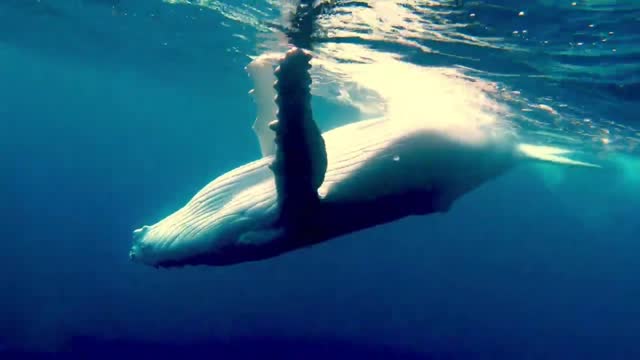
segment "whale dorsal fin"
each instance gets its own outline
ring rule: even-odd
[[[276,145],[275,158],[271,167],[275,176],[280,212],[280,220],[289,226],[300,226],[313,216],[314,206],[319,202],[317,190],[323,182],[327,166],[327,156],[324,140],[312,114],[310,86],[312,81],[309,73],[311,57],[310,52],[294,47],[286,53],[275,72],[277,80],[274,87],[277,92],[275,103],[278,109],[276,116],[277,120],[269,124],[276,135]]]
[[[268,124],[276,118],[276,114],[277,108],[274,100],[276,92],[273,86],[276,79],[274,73],[274,69],[277,64],[277,61],[281,58],[281,54],[273,53],[265,53],[253,59],[249,65],[247,65],[246,70],[253,83],[254,87],[250,92],[256,105],[257,115],[253,126],[253,130],[257,137],[263,158],[275,154],[274,132],[270,130]]]

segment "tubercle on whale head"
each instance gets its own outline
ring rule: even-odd
[[[133,239],[136,240],[137,240],[146,234],[150,228],[150,226],[146,225],[145,225],[141,228],[137,229],[133,231]]]

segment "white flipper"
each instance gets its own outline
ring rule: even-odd
[[[563,155],[571,153],[571,150],[548,146],[542,146],[527,144],[519,144],[517,148],[520,153],[526,157],[531,159],[540,161],[572,166],[590,167],[599,168],[600,166],[598,165],[571,159]]]
[[[283,54],[277,53],[265,53],[253,59],[251,63],[247,65],[246,70],[253,82],[254,86],[250,93],[253,95],[257,110],[257,116],[253,125],[253,129],[257,137],[263,158],[275,154],[275,145],[274,141],[275,135],[273,131],[269,129],[269,123],[276,119],[277,108],[274,99],[276,92],[273,86],[276,79],[274,75],[274,69]]]

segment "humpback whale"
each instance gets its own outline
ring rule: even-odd
[[[388,223],[407,216],[447,212],[458,198],[519,165],[536,161],[568,166],[597,166],[566,157],[569,151],[552,147],[523,144],[506,132],[470,130],[463,124],[448,124],[435,119],[420,121],[382,117],[355,122],[321,133],[314,120],[311,104],[310,52],[294,46],[283,55],[275,72],[269,58],[257,57],[246,68],[256,86],[252,90],[259,111],[254,126],[262,153],[261,158],[223,174],[204,187],[183,207],[155,224],[141,227],[133,232],[133,244],[129,254],[132,261],[156,267],[175,267],[189,265],[227,265],[270,258],[367,228]]]

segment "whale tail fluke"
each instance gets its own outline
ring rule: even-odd
[[[546,146],[526,144],[520,144],[517,148],[520,154],[526,157],[526,158],[542,162],[559,164],[561,165],[585,167],[600,168],[599,165],[572,159],[566,156],[568,154],[572,152],[569,150],[550,146]]]

